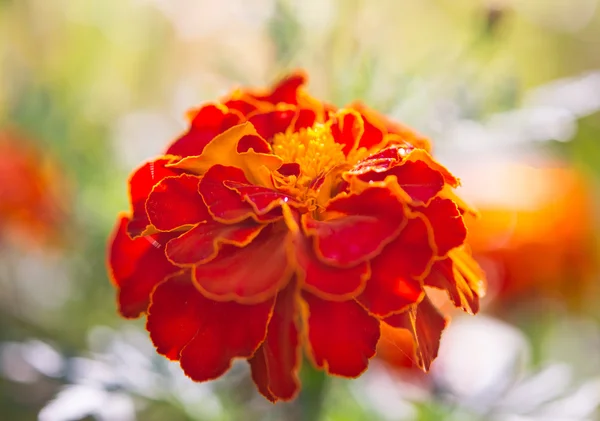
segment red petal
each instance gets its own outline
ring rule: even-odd
[[[248,119],[254,126],[258,134],[267,140],[272,139],[275,134],[285,132],[291,124],[296,114],[296,110],[289,108],[282,109],[277,109],[253,115]]]
[[[305,237],[302,233],[298,232],[293,235],[297,264],[301,272],[301,278],[303,281],[303,288],[320,297],[325,299],[338,300],[347,300],[355,297],[361,292],[364,287],[366,282],[370,275],[370,270],[368,262],[363,262],[351,268],[341,268],[328,265],[319,260],[315,253],[309,238]]]
[[[283,79],[268,93],[264,94],[249,92],[246,94],[258,100],[272,103],[273,104],[282,103],[293,104],[297,104],[298,100],[298,91],[300,87],[306,83],[306,76],[300,72],[296,72]]]
[[[234,245],[240,247],[247,245],[256,237],[265,226],[258,223],[250,219],[234,224],[224,224],[214,221],[209,221],[200,224],[178,237],[168,242],[165,251],[168,258],[177,265],[194,265],[208,262],[218,255],[218,250],[225,244]]]
[[[272,153],[271,148],[269,144],[266,140],[259,136],[255,135],[244,135],[239,141],[237,147],[237,152],[242,153],[249,151],[251,149],[258,153]]]
[[[297,163],[285,163],[276,171],[285,176],[289,176],[293,175],[297,177],[300,175],[301,171],[300,165]]]
[[[158,230],[165,231],[169,231],[185,225],[195,224],[202,221],[209,219],[210,215],[207,208],[198,192],[199,177],[187,174],[183,174],[179,176],[165,178],[153,188],[146,202],[146,209],[150,221]]]
[[[220,165],[214,165],[205,173],[200,182],[199,187],[199,192],[207,205],[210,213],[215,220],[227,223],[237,222],[247,218],[254,213],[252,207],[241,198],[239,194],[224,186],[224,181],[235,181],[247,184],[249,183],[241,169],[234,167],[228,167]]]
[[[219,377],[228,370],[234,358],[248,358],[253,354],[265,338],[267,325],[272,313],[274,299],[255,305],[243,305],[232,302],[216,302],[206,298],[196,290],[191,281],[189,272],[185,271],[177,274],[159,285],[154,291],[148,317],[147,328],[158,352],[174,360],[179,359],[184,372],[195,381],[205,381]]]
[[[291,282],[288,286],[277,295],[274,311],[269,324],[267,337],[255,354],[249,361],[252,369],[252,376],[260,392],[268,399],[274,402],[279,399],[292,400],[298,392],[300,385],[297,374],[300,362],[299,332],[296,323],[296,316],[299,310],[297,306],[297,287],[295,282]]]
[[[450,250],[463,244],[466,238],[466,228],[462,217],[459,210],[454,202],[448,199],[434,198],[427,207],[419,207],[418,211],[426,217],[431,225],[438,256],[445,256]]]
[[[446,319],[440,314],[426,296],[421,302],[410,310],[406,312],[390,316],[383,321],[394,327],[408,329],[412,332],[416,346],[416,355],[418,364],[424,371],[428,370],[433,360],[437,357],[441,335],[447,323]]]
[[[386,130],[380,120],[375,116],[376,112],[368,112],[364,109],[360,111],[364,125],[364,131],[358,143],[358,148],[364,147],[369,150],[382,143]]]
[[[372,313],[380,317],[385,317],[395,312],[403,311],[408,306],[421,300],[424,294],[421,283],[417,278],[425,271],[433,256],[433,251],[429,245],[427,227],[421,218],[410,219],[407,225],[396,239],[385,247],[381,254],[374,258],[371,263],[372,267],[372,274],[363,293],[356,299]]]
[[[419,202],[426,203],[437,194],[441,191],[444,185],[444,179],[441,173],[431,168],[424,161],[405,161],[403,164],[394,166],[381,171],[381,167],[377,167],[373,170],[368,172],[364,172],[358,177],[364,181],[382,181],[387,177],[391,175],[395,175],[399,185],[410,195],[412,199]],[[377,164],[381,165],[381,162]]]
[[[243,118],[237,111],[229,110],[226,106],[210,104],[204,106],[198,110],[194,118],[188,131],[175,141],[167,150],[167,154],[182,156],[196,156],[201,154],[207,144],[216,136],[228,129],[242,122]]]
[[[164,254],[164,244],[173,236],[168,234],[160,234],[153,236],[141,237],[133,240],[128,236],[126,229],[128,222],[128,218],[123,216],[118,221],[109,241],[108,262],[110,276],[113,282],[119,289],[118,293],[119,311],[124,317],[133,318],[137,317],[147,309],[150,294],[153,288],[167,276],[178,269],[167,260]]]
[[[231,110],[235,110],[239,112],[246,117],[258,108],[258,104],[255,100],[243,94],[238,98],[233,98],[228,100],[224,102],[224,105]]]
[[[351,152],[357,149],[360,140],[364,133],[364,124],[362,118],[358,112],[351,110],[342,110],[332,117],[331,133],[336,143],[344,145],[342,150],[346,156]]]
[[[290,206],[297,208],[303,207],[303,203],[299,202],[292,196],[276,190],[241,182],[225,180],[223,184],[228,188],[235,191],[247,202],[252,205],[253,208],[257,215],[265,215],[283,203],[286,203]]]
[[[405,224],[404,208],[392,191],[382,187],[371,187],[358,194],[354,194],[333,199],[327,207],[327,211],[347,214],[335,219],[320,221],[313,219],[307,214],[303,215],[303,223],[305,231],[309,236],[314,236],[316,253],[325,263],[340,267],[349,267],[368,260],[378,254],[384,246],[396,237]]]
[[[312,127],[316,121],[317,115],[315,111],[311,109],[303,108],[298,108],[296,112],[295,118],[293,122],[293,130],[298,131],[303,128]]]
[[[130,199],[132,206],[132,218],[128,225],[127,230],[130,236],[134,238],[140,236],[150,224],[146,211],[146,201],[153,187],[166,177],[174,176],[182,173],[181,170],[166,167],[167,164],[173,161],[173,157],[164,157],[154,161],[148,162],[143,165],[134,171],[129,181]]]
[[[216,300],[233,300],[246,303],[256,303],[271,297],[288,282],[291,276],[291,267],[287,260],[287,231],[274,232],[270,230],[264,230],[249,245],[242,248],[227,245],[221,248],[216,258],[205,264],[199,265],[194,268],[194,279],[198,287],[206,296]]]
[[[348,377],[357,377],[367,368],[369,359],[375,354],[376,346],[380,335],[379,322],[376,318],[371,316],[354,300],[335,302],[323,300],[309,293],[304,293],[303,297],[308,305],[309,314],[307,323],[310,346],[310,353],[316,366],[326,369],[328,373]]]

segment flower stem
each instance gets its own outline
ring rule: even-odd
[[[305,360],[300,374],[302,384],[302,388],[297,400],[297,407],[298,415],[297,419],[300,421],[318,421],[321,419],[327,390],[327,384],[328,380],[325,371],[315,369],[310,361]]]

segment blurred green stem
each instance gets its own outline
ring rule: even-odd
[[[300,393],[296,401],[297,411],[297,415],[296,419],[299,421],[319,421],[322,417],[322,411],[324,404],[327,391],[327,384],[328,380],[325,371],[315,369],[310,361],[304,360],[300,375],[302,384]]]

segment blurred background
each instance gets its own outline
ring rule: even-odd
[[[330,379],[322,405],[322,420],[454,420],[541,421],[600,420],[600,261],[599,257],[600,141],[600,0],[174,0],[0,0],[0,404],[1,421],[301,420],[303,402],[271,405],[253,391],[245,364],[236,365],[225,378],[206,384],[194,384],[174,365],[157,356],[145,333],[143,320],[125,321],[117,317],[114,294],[104,267],[106,240],[119,211],[128,209],[126,180],[130,170],[157,154],[185,128],[185,111],[241,85],[266,86],[293,68],[305,68],[310,76],[309,92],[340,106],[356,98],[432,137],[437,158],[462,179],[461,195],[480,210],[482,219],[469,222],[472,249],[489,276],[489,292],[478,317],[454,315],[429,376],[415,371],[410,362],[387,358],[386,346],[397,346],[403,339],[389,334],[367,373],[357,380]]]

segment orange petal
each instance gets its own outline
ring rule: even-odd
[[[255,303],[263,301],[271,297],[289,281],[292,273],[292,269],[287,257],[287,232],[282,230],[277,233],[270,229],[264,229],[250,244],[242,248],[226,245],[221,248],[217,256],[208,263],[196,266],[193,272],[194,280],[198,288],[209,298],[220,301],[233,300],[243,303]]]
[[[121,216],[117,222],[109,241],[108,260],[108,269],[112,281],[118,288],[118,301],[120,314],[128,318],[134,318],[146,311],[152,289],[166,277],[178,269],[167,260],[164,253],[164,244],[172,238],[172,234],[160,234],[153,236],[141,237],[132,240],[127,233],[127,228],[129,220],[126,216]]]
[[[480,268],[470,255],[464,249],[460,248],[451,251],[448,257],[438,261],[433,265],[429,274],[425,279],[425,284],[437,288],[442,289],[447,291],[450,298],[455,306],[471,314],[477,313],[479,309],[479,299],[485,294],[484,285],[484,275]]]
[[[300,359],[299,332],[296,323],[296,316],[299,310],[297,306],[297,286],[295,282],[291,282],[288,286],[277,295],[274,311],[269,323],[267,337],[255,354],[249,361],[252,371],[252,376],[260,392],[268,399],[274,402],[278,400],[292,400],[296,395],[300,386],[298,375]]]
[[[214,379],[222,375],[229,369],[234,358],[248,358],[252,356],[265,338],[268,323],[272,313],[274,300],[272,299],[256,305],[243,305],[232,302],[215,302],[204,297],[192,284],[189,271],[182,271],[169,278],[154,290],[146,327],[150,333],[151,338],[159,353],[173,360],[180,360],[180,364],[187,376],[196,381],[204,381]]]
[[[437,356],[442,332],[445,328],[447,323],[446,319],[442,316],[426,296],[420,303],[408,311],[388,317],[384,321],[394,327],[408,329],[413,335],[416,346],[416,354],[418,366],[427,372],[431,364]]]
[[[165,252],[169,260],[178,265],[182,266],[195,265],[205,263],[213,259],[217,256],[219,249],[225,244],[241,247],[248,245],[260,232],[266,226],[249,219],[236,224],[224,224],[214,221],[208,221],[200,224],[176,238],[169,241],[166,246]]]
[[[167,150],[167,154],[182,156],[182,157],[200,155],[208,143],[215,137],[231,127],[241,123],[244,119],[239,112],[232,110],[221,104],[208,104],[195,111],[190,127],[187,132],[177,139]]]
[[[130,200],[132,208],[132,216],[127,228],[127,231],[132,238],[139,237],[144,234],[150,224],[145,207],[146,201],[153,187],[163,179],[170,176],[175,176],[183,172],[166,166],[176,158],[172,156],[164,156],[156,160],[148,162],[135,170],[129,180],[129,184]]]
[[[183,175],[167,177],[160,181],[151,191],[146,202],[146,210],[151,224],[157,229],[161,231],[169,231],[187,225],[192,225],[210,218],[209,212],[198,191],[198,186],[200,178],[194,175],[182,174]]]
[[[354,300],[335,302],[323,300],[309,293],[305,292],[302,297],[308,306],[308,327],[309,353],[317,367],[325,369],[328,373],[347,377],[356,377],[366,370],[369,360],[375,353],[377,343],[380,335],[379,322],[375,317],[371,316]]]
[[[422,285],[418,278],[424,273],[433,257],[433,251],[429,245],[427,228],[422,218],[410,219],[407,225],[393,242],[387,245],[382,252],[371,261],[372,269],[372,274],[363,293],[356,299],[368,310],[379,317],[384,317],[405,310],[408,306],[419,302],[424,296]]]
[[[268,174],[281,166],[283,160],[272,154],[259,153],[251,149],[243,153],[238,152],[238,143],[246,136],[259,136],[254,127],[251,123],[247,122],[232,127],[214,138],[204,149],[201,155],[187,157],[170,165],[170,167],[182,169],[200,175],[205,174],[213,165],[220,165],[240,168],[251,183],[270,187]]]

